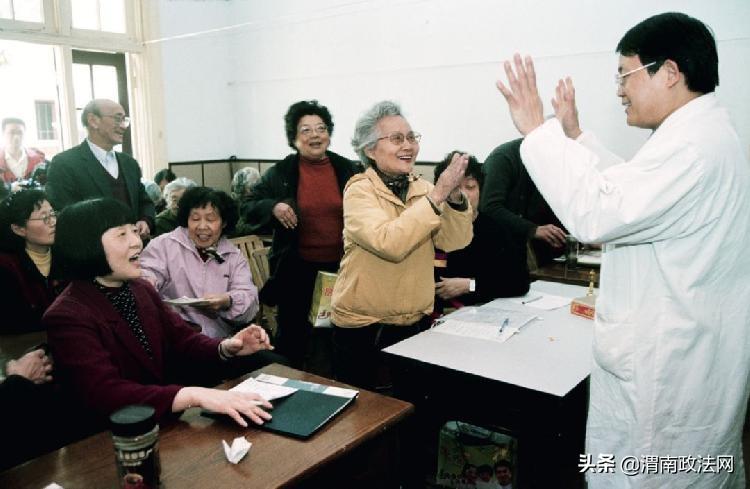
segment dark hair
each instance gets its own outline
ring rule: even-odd
[[[320,117],[328,128],[329,135],[333,135],[334,124],[330,113],[326,106],[320,105],[317,100],[312,100],[308,101],[301,101],[291,105],[284,117],[286,134],[289,146],[296,150],[294,143],[297,135],[297,125],[302,117],[309,115],[316,115]]]
[[[489,465],[485,464],[481,465],[477,468],[477,473],[479,474],[483,473],[488,474],[492,474],[494,468]]]
[[[47,198],[43,191],[36,189],[22,189],[9,195],[0,202],[0,250],[11,252],[22,251],[25,247],[25,239],[12,231],[11,226],[13,224],[24,227],[26,224],[27,220],[34,211],[39,209]]]
[[[23,126],[24,128],[26,127],[25,123],[22,119],[13,117],[7,117],[9,118],[4,118],[2,121],[2,130],[5,130],[6,126],[10,124],[19,124]]]
[[[666,60],[674,61],[685,78],[688,89],[694,92],[705,93],[713,92],[719,83],[718,64],[718,57],[715,39],[708,27],[699,20],[682,13],[670,12],[649,17],[628,30],[617,45],[616,51],[624,56],[638,56],[643,65],[653,62],[657,63],[648,68],[649,73],[654,74]]]
[[[510,462],[506,460],[502,459],[495,463],[494,468],[496,470],[501,467],[505,467],[506,468],[512,472],[512,466]]]
[[[171,171],[173,170],[166,168],[168,169],[162,169],[155,173],[154,178],[154,182],[158,185],[161,181],[166,179],[168,183],[173,181],[178,177]]]
[[[87,200],[73,204],[65,208],[59,215],[55,241],[53,248],[53,254],[60,267],[61,278],[88,280],[98,276],[105,276],[113,272],[107,261],[102,242],[102,236],[109,229],[137,222],[131,211],[126,205],[119,201],[111,198],[100,198]]]
[[[465,177],[472,177],[476,179],[479,185],[480,191],[483,185],[484,179],[484,175],[482,171],[482,166],[474,155],[469,155],[469,162],[464,174]],[[458,153],[463,154],[464,152],[459,150],[455,150],[448,153],[440,163],[434,168],[434,182],[437,182],[438,178],[450,163],[454,154]]]
[[[234,230],[238,217],[238,211],[236,203],[226,192],[206,187],[193,187],[186,190],[179,201],[177,219],[179,226],[187,227],[190,214],[193,209],[199,208],[203,208],[210,204],[217,210],[222,220],[222,235],[230,235]]]

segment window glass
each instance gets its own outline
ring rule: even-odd
[[[81,29],[97,30],[118,33],[126,33],[125,8],[124,0],[71,0],[72,10],[72,24],[74,28]]]
[[[99,0],[71,0],[72,14],[72,25],[74,28],[81,29],[100,30],[99,21]]]
[[[48,140],[56,138],[55,125],[56,127],[54,101],[36,101],[35,104],[36,112],[37,134],[37,138],[40,140]]]
[[[47,159],[51,159],[54,155],[63,150],[60,129],[56,121],[60,120],[59,114],[60,106],[57,87],[58,74],[55,67],[59,65],[54,47],[15,41],[0,40],[0,71],[2,71],[2,90],[0,90],[0,119],[9,118],[19,118],[24,122],[25,128],[22,143],[23,147],[34,148],[44,152]],[[45,101],[45,115],[40,122],[37,106],[37,101]],[[46,138],[39,135],[53,137]],[[6,144],[3,140],[0,145]]]
[[[123,0],[100,0],[100,10],[101,14],[100,23],[102,31],[120,33],[126,33],[125,8]]]
[[[42,7],[42,0],[13,0],[13,4],[15,17],[15,20],[31,22],[43,22]]]
[[[9,19],[14,19],[11,0],[0,0],[0,18]]]

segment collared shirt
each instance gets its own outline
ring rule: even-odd
[[[107,151],[101,148],[87,139],[87,142],[92,152],[96,158],[102,165],[107,172],[114,178],[117,179],[119,174],[119,169],[114,150]]]
[[[5,159],[7,166],[13,173],[17,179],[24,178],[27,169],[28,163],[28,157],[27,152],[25,148],[21,148],[21,155],[19,159],[15,159],[6,149],[5,154]]]

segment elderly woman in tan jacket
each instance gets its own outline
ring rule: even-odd
[[[389,379],[381,357],[381,349],[417,333],[426,325],[426,319],[433,309],[435,288],[433,269],[435,247],[448,251],[464,248],[472,240],[472,209],[459,188],[469,158],[458,153],[434,185],[411,174],[419,151],[420,134],[414,132],[396,103],[384,101],[376,104],[358,120],[352,142],[354,149],[369,167],[364,173],[353,176],[346,185],[343,198],[344,218],[344,254],[332,297],[332,322],[334,326],[334,372],[339,380],[365,388],[387,388]]]

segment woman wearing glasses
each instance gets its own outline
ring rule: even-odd
[[[376,372],[383,372],[379,350],[418,332],[423,321],[433,308],[435,284],[433,274],[435,246],[448,252],[465,247],[472,239],[472,208],[459,189],[468,161],[467,155],[456,154],[434,185],[413,175],[412,170],[418,154],[420,135],[414,132],[397,104],[384,100],[369,109],[356,124],[352,145],[369,168],[349,181],[344,194],[344,255],[332,297],[332,321],[334,325],[334,368],[339,380],[369,389],[387,385],[388,378],[377,379]]]
[[[22,333],[42,330],[40,322],[42,315],[54,299],[55,294],[50,274],[52,263],[51,247],[55,238],[56,215],[42,190],[28,189],[13,193],[0,203],[0,291],[0,333]]]
[[[328,150],[334,125],[329,110],[314,100],[298,102],[290,106],[285,116],[285,126],[288,145],[296,151],[266,171],[258,184],[254,187],[252,196],[242,204],[242,212],[245,222],[263,226],[270,224],[275,231],[270,254],[271,277],[261,291],[261,301],[270,305],[278,305],[278,332],[275,340],[278,352],[290,359],[293,366],[324,375],[330,373],[325,357],[331,357],[324,351],[315,352],[315,358],[324,358],[318,366],[306,361],[313,329],[308,319],[314,284],[318,271],[337,272],[343,252],[342,231],[343,227],[342,196],[344,186],[351,176],[361,171],[357,164]],[[316,336],[316,349],[323,350],[330,347],[330,341]]]

